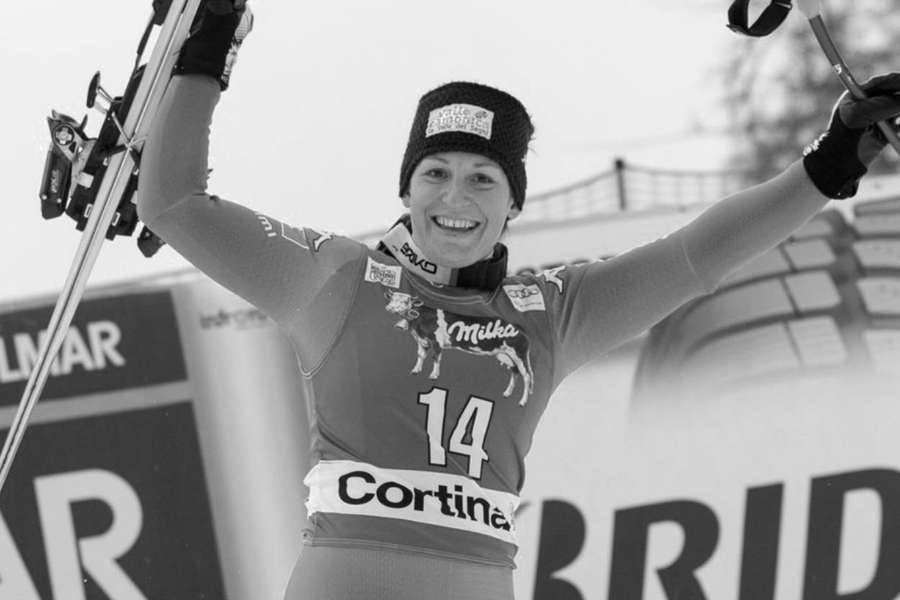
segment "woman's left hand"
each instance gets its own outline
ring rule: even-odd
[[[827,131],[805,149],[803,163],[810,178],[819,190],[829,198],[840,199],[855,196],[860,178],[867,172],[867,168],[888,142],[876,125],[880,121],[887,121],[896,128],[895,120],[900,116],[900,73],[895,72],[874,77],[861,85],[868,97],[861,100],[854,99],[848,92],[844,93],[835,105]]]

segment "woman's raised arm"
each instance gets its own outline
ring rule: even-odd
[[[139,217],[158,235],[199,269],[222,285],[238,294],[283,324],[294,322],[334,273],[355,263],[364,254],[365,248],[356,242],[314,229],[292,227],[240,205],[207,193],[208,154],[210,127],[215,106],[228,81],[221,78],[229,74],[235,48],[232,40],[238,20],[224,21],[206,9],[209,19],[186,44],[172,80],[157,114],[152,131],[144,145],[137,203]],[[336,306],[350,297],[349,290],[336,289],[333,293],[346,299],[334,298]],[[220,27],[210,33],[203,27]]]
[[[867,100],[854,100],[846,93],[835,107],[827,131],[806,150],[803,160],[794,163],[773,179],[724,199],[708,209],[690,223],[667,237],[606,261],[572,269],[568,294],[558,300],[567,304],[558,328],[566,372],[641,333],[691,299],[714,290],[727,275],[781,242],[818,212],[830,200],[852,196],[871,162],[886,145],[886,141],[875,126],[875,122],[900,116],[900,74],[895,73],[874,78],[862,86],[870,96]]]

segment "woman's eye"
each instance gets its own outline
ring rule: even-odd
[[[474,181],[478,184],[485,185],[492,184],[496,181],[492,177],[486,174],[480,173],[473,176]]]
[[[439,168],[432,168],[424,172],[424,176],[434,179],[443,179],[446,175],[446,170]]]

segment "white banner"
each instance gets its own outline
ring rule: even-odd
[[[862,380],[842,388],[827,380],[804,385],[788,384],[689,403],[667,403],[665,396],[636,410],[628,405],[632,360],[623,354],[581,372],[561,387],[548,409],[528,460],[528,478],[518,519],[521,543],[516,580],[518,600],[673,600],[677,598],[728,600],[781,600],[896,599],[900,593],[900,447],[896,434],[900,421],[900,399],[895,387]]]
[[[320,512],[373,516],[408,520],[487,535],[509,543],[517,543],[512,517],[519,502],[517,495],[483,488],[470,478],[456,475],[414,470],[382,469],[369,464],[351,461],[319,461],[303,481],[311,490],[307,506],[309,515]]]

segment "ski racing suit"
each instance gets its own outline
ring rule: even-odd
[[[319,229],[293,226],[206,193],[209,125],[220,92],[214,79],[201,76],[174,77],[145,147],[139,192],[139,216],[150,228],[203,272],[261,309],[283,329],[294,347],[304,382],[312,435],[307,507],[311,522],[287,598],[512,598],[512,571],[516,549],[514,516],[524,479],[524,463],[536,427],[554,389],[573,370],[646,330],[685,302],[713,290],[725,275],[786,237],[826,204],[804,175],[775,178],[764,193],[753,190],[722,201],[679,231],[611,259],[534,274],[507,276],[493,291],[433,285],[386,253]]]

